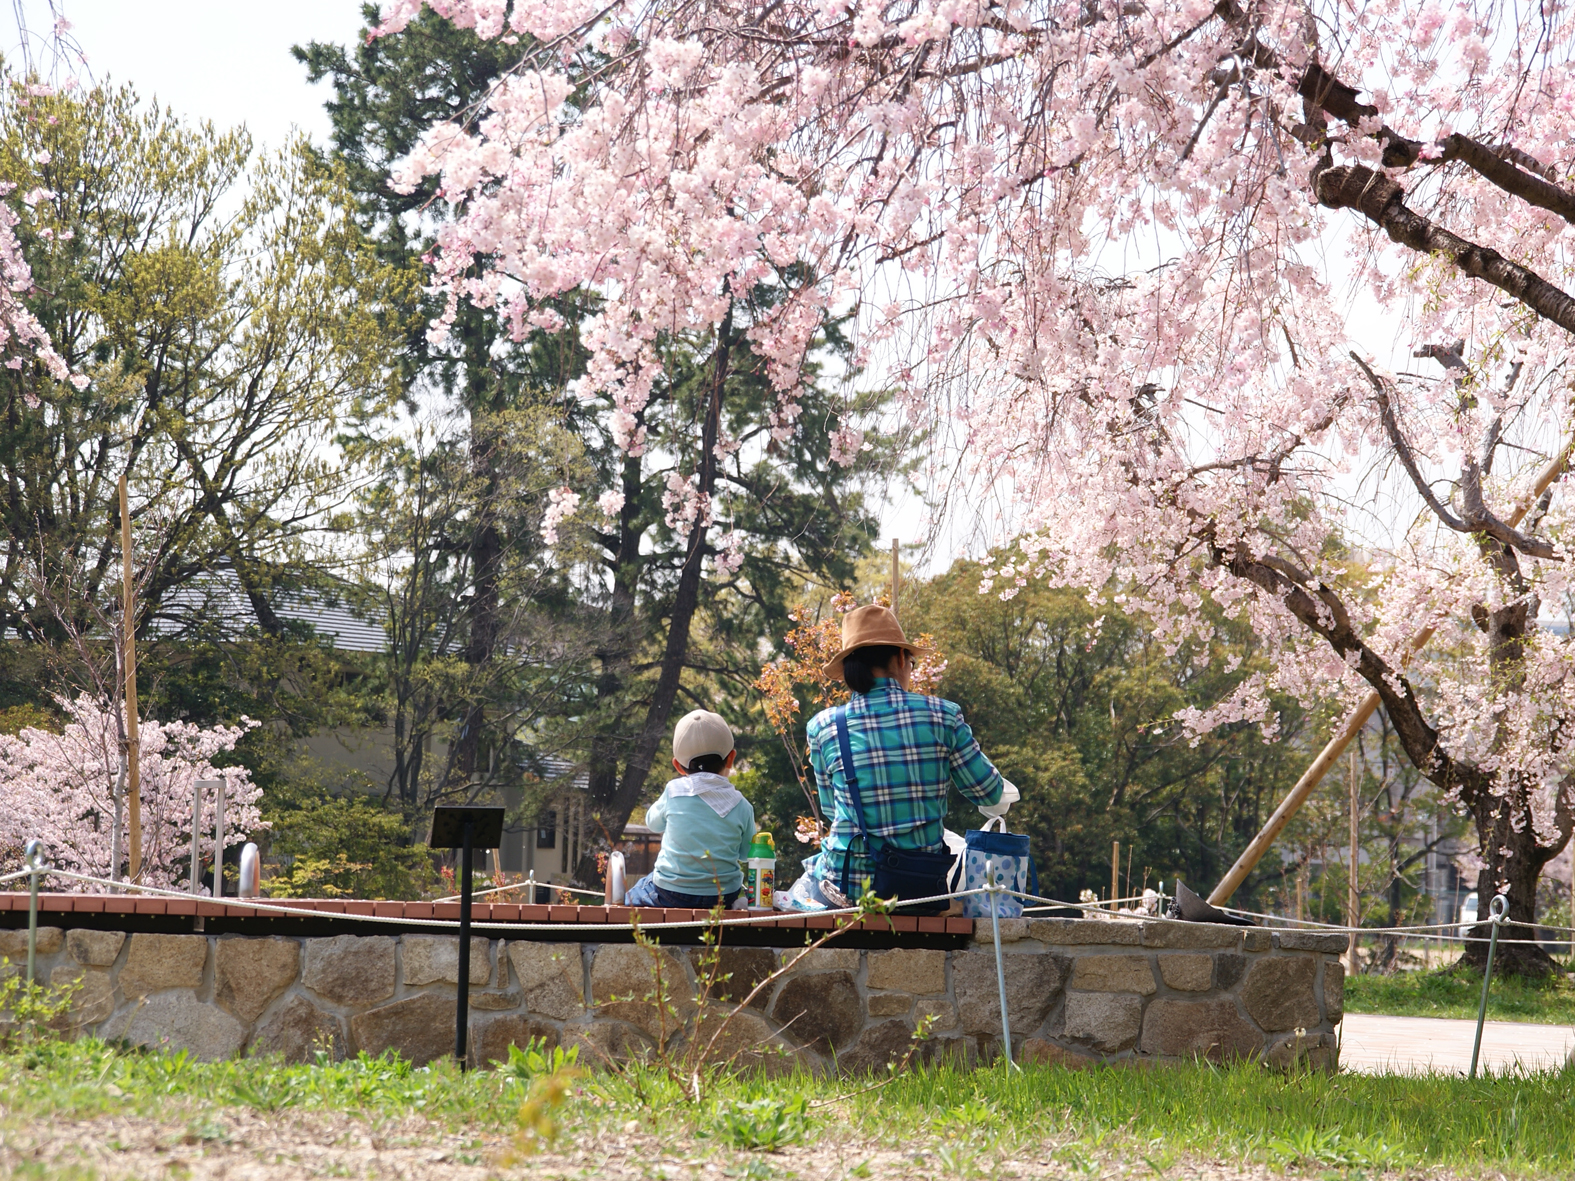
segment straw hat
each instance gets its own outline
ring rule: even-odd
[[[841,628],[842,648],[823,670],[828,677],[841,678],[843,671],[843,661],[852,652],[861,647],[885,645],[905,649],[914,657],[932,654],[932,649],[911,643],[905,636],[894,613],[890,609],[877,605],[859,607],[843,616]]]

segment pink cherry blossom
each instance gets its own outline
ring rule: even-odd
[[[30,727],[0,740],[0,848],[16,853],[32,838],[42,840],[47,863],[78,873],[111,877],[113,816],[120,755],[116,714],[102,702],[83,696],[56,702],[68,719],[59,735]],[[215,768],[211,759],[230,750],[255,722],[245,718],[240,725],[205,728],[189,723],[143,719],[139,725],[143,885],[171,886],[189,876],[193,798],[196,780],[222,780],[225,785],[225,828],[227,844],[237,842],[265,827],[256,805],[262,793],[242,767]],[[203,798],[203,832],[199,835],[200,856],[212,863],[214,791],[206,789]],[[81,891],[103,888],[63,881],[50,883],[50,889]]]

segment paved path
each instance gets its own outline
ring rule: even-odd
[[[1467,1020],[1374,1015],[1346,1013],[1342,1028],[1341,1067],[1365,1073],[1408,1073],[1429,1072],[1465,1074],[1469,1069],[1476,1022]],[[1503,1071],[1516,1062],[1529,1069],[1556,1069],[1563,1066],[1575,1042],[1575,1026],[1488,1021],[1484,1028],[1479,1070]]]

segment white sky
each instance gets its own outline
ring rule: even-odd
[[[181,116],[225,126],[245,124],[257,140],[275,147],[297,126],[319,141],[327,140],[329,125],[322,105],[330,87],[308,85],[304,68],[290,56],[290,46],[316,40],[349,43],[361,29],[360,0],[273,0],[262,6],[232,0],[55,0],[55,6],[73,25],[70,33],[85,52],[87,71],[94,81],[131,82],[144,96],[153,96]],[[34,39],[35,61],[40,51],[36,36],[48,33],[53,21],[47,0],[18,0]],[[0,49],[13,67],[20,67],[18,24],[10,4],[0,12]]]

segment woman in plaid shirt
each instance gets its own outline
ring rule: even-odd
[[[825,671],[844,680],[853,693],[847,706],[823,711],[811,720],[806,731],[822,812],[832,820],[818,856],[806,864],[806,876],[790,893],[789,903],[847,906],[870,886],[877,869],[870,844],[902,854],[945,853],[943,822],[952,786],[988,816],[1002,815],[1019,796],[982,752],[956,703],[908,690],[918,647],[908,642],[891,610],[869,605],[847,613],[842,622],[843,648]],[[838,710],[844,710],[846,741],[857,783],[858,813],[848,783],[837,719]]]

